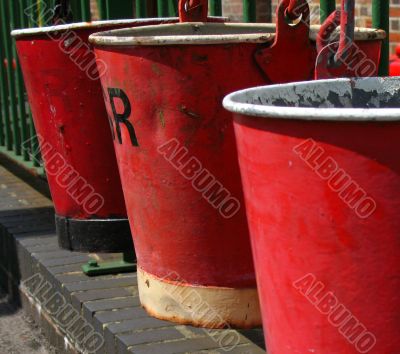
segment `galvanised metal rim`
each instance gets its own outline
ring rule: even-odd
[[[186,45],[199,45],[248,42],[255,43],[264,43],[272,39],[275,33],[275,24],[269,24],[229,23],[194,23],[182,23],[151,26],[118,30],[114,30],[92,34],[89,38],[90,42],[98,46],[124,46],[141,45],[145,46]]]
[[[169,24],[126,29],[119,29],[92,34],[89,38],[90,42],[98,46],[114,46],[149,45],[153,46],[162,45],[201,45],[210,44],[237,43],[249,42],[256,43],[263,43],[275,38],[276,25],[272,24],[226,23],[227,24],[215,23],[179,23],[175,24]],[[384,31],[380,30],[363,28],[357,28],[355,32],[355,40],[379,40],[384,39],[386,35]],[[310,33],[310,39],[315,39],[321,26],[311,26]]]
[[[178,18],[168,17],[170,18],[156,18],[134,19],[112,20],[99,21],[87,22],[79,22],[75,23],[52,26],[41,27],[13,30],[11,33],[12,36],[16,38],[50,33],[54,32],[67,31],[79,30],[84,29],[98,29],[100,30],[105,27],[121,25],[142,24],[150,23],[158,21],[168,21],[175,22],[179,20]]]
[[[226,109],[234,113],[249,116],[272,119],[316,121],[375,122],[400,121],[400,78],[389,78],[374,77],[351,79],[347,78],[285,84],[262,86],[235,92],[225,97],[223,104]],[[377,95],[372,97],[377,103],[379,95],[387,100],[394,97],[398,97],[398,108],[350,108],[328,107],[329,95],[333,93],[339,101],[351,100],[355,91],[365,94],[371,93]],[[300,94],[310,100],[314,99],[321,103],[321,107],[297,107],[294,102],[298,99]],[[285,101],[290,102],[294,106],[285,106],[281,103]]]
[[[369,28],[355,27],[355,31],[354,36],[355,36],[355,40],[359,41],[382,40],[386,38],[386,31],[379,29]],[[310,38],[311,40],[316,41],[321,25],[311,25]],[[340,28],[338,28],[332,33],[331,40],[339,40],[340,32]]]

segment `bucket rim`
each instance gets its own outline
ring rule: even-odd
[[[151,23],[157,21],[176,21],[180,20],[176,17],[164,17],[162,18],[150,18],[132,19],[110,20],[106,20],[87,22],[78,22],[67,24],[39,27],[30,28],[18,29],[11,31],[11,37],[18,38],[28,36],[33,36],[37,35],[50,33],[55,32],[64,31],[92,29],[101,29],[105,27],[116,25],[128,25],[133,24],[144,23],[142,24]]]
[[[161,45],[165,46],[172,45],[195,45],[214,44],[250,42],[255,43],[263,43],[275,38],[275,34],[276,24],[272,23],[210,23],[194,22],[192,23],[186,23],[164,24],[152,26],[118,29],[95,33],[89,37],[89,41],[96,46],[157,46]],[[217,28],[228,28],[232,29],[257,28],[261,30],[263,28],[273,30],[273,32],[261,33],[242,33],[198,35],[176,35],[176,29],[190,26],[205,26]],[[359,41],[378,40],[383,40],[386,36],[385,31],[379,29],[363,28],[356,27],[355,32],[355,40]],[[316,40],[321,25],[314,25],[310,27],[310,40]],[[339,29],[332,36],[332,41],[339,37]],[[161,35],[148,34],[158,29]],[[166,33],[169,29],[171,36]]]
[[[354,32],[354,39],[357,41],[383,40],[388,36],[385,31],[381,29],[374,28],[360,27],[355,27]],[[316,42],[318,35],[321,25],[310,25],[310,39]],[[331,40],[339,40],[340,34],[340,29],[338,26],[333,32],[331,36]]]
[[[343,108],[335,107],[331,108],[304,107],[292,107],[272,105],[252,104],[240,102],[239,98],[256,94],[262,94],[282,88],[303,88],[311,84],[318,85],[327,85],[335,83],[353,85],[358,82],[365,81],[368,85],[368,81],[380,82],[393,80],[398,89],[399,88],[400,78],[390,77],[371,77],[367,78],[346,78],[300,82],[296,83],[261,86],[234,92],[226,96],[223,101],[224,108],[232,113],[250,117],[255,117],[263,119],[294,120],[329,122],[339,121],[342,122],[391,122],[400,121],[400,108]]]
[[[191,27],[199,28],[200,27],[211,27],[225,29],[234,29],[255,28],[275,30],[275,24],[251,23],[221,23],[199,22],[188,22],[186,23],[162,24],[160,25],[132,28],[119,29],[95,33],[89,37],[89,42],[97,46],[156,46],[179,45],[196,45],[213,44],[236,43],[242,43],[246,42],[255,43],[264,43],[274,38],[274,33],[252,33],[244,34],[237,33],[198,35],[163,35],[162,33],[168,30]],[[120,33],[129,32],[137,28],[139,31],[132,31],[133,33],[138,32],[139,35],[119,36]],[[160,30],[160,35],[147,35],[145,33],[154,30]],[[140,31],[142,29],[146,29],[146,31]]]

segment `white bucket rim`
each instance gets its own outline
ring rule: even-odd
[[[264,43],[275,38],[275,33],[276,25],[272,23],[205,23],[199,22],[197,23],[187,23],[165,24],[150,26],[133,28],[112,30],[93,34],[89,37],[89,41],[96,46],[152,46],[185,45],[198,45],[251,42],[252,43]],[[386,33],[382,30],[366,28],[356,28],[355,33],[355,38],[357,41],[376,40],[382,40],[386,37]],[[192,27],[199,29],[206,27],[215,30],[226,31],[226,34],[182,35],[177,35],[176,32],[185,28]],[[310,40],[316,39],[320,26],[310,26]],[[235,31],[247,29],[248,28],[250,33],[235,33]],[[251,28],[260,30],[265,29],[269,32],[251,32]],[[157,32],[161,34],[153,35],[152,32]],[[168,31],[174,34],[168,35]],[[335,34],[333,34],[333,39],[335,39]]]
[[[287,94],[296,89],[302,89],[326,85],[326,93],[335,84],[343,86],[343,89],[368,89],[369,85],[371,91],[378,85],[386,84],[380,93],[388,93],[390,89],[400,91],[400,77],[372,77],[370,78],[347,78],[323,80],[263,86],[237,91],[226,96],[223,101],[223,106],[229,111],[236,114],[267,119],[318,121],[364,122],[389,122],[400,121],[400,104],[398,108],[350,108],[328,107],[308,107],[282,106],[270,104],[256,104],[244,103],[245,97],[249,98],[263,95],[266,97],[271,97],[273,92],[277,90],[287,89]]]
[[[101,30],[102,28],[110,26],[127,25],[143,23],[143,24],[150,23],[158,21],[162,22],[163,21],[178,21],[179,19],[175,17],[167,17],[163,18],[149,18],[131,19],[111,20],[107,20],[87,22],[79,22],[59,25],[40,27],[28,28],[13,30],[11,33],[12,36],[16,38],[28,36],[33,36],[42,34],[46,34],[54,32],[67,31],[81,30],[92,29],[97,29]]]

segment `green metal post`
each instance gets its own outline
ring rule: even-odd
[[[38,167],[40,166],[40,161],[41,161],[39,145],[38,141],[31,111],[28,108],[28,119],[29,125],[30,141],[30,145],[32,156],[31,155],[33,166]],[[30,14],[28,11],[27,15],[26,24],[30,27],[37,27],[38,21],[39,16],[36,9],[36,0],[25,0],[26,5],[30,10]]]
[[[390,7],[389,0],[372,0],[372,17],[373,15],[372,23],[373,27],[385,30],[387,36],[382,45],[381,60],[379,70],[379,75],[383,76],[387,76],[389,72],[389,37],[390,33],[389,22],[389,11]]]
[[[8,105],[8,99],[6,93],[7,88],[6,85],[6,81],[5,77],[6,75],[3,64],[5,58],[1,44],[0,45],[0,106],[1,104],[0,117],[0,145],[3,146],[8,145],[9,141],[9,137],[7,136],[7,132],[6,130],[7,126],[5,120],[8,115],[8,111],[6,108]]]
[[[35,7],[36,5],[35,0],[27,0],[27,9],[29,8],[29,11],[27,10],[28,22],[29,28],[36,27],[35,12],[36,11]]]
[[[322,24],[326,19],[336,8],[336,1],[334,0],[321,0],[320,3],[320,20]]]
[[[127,18],[133,18],[134,8],[134,1],[132,0],[120,0],[116,1],[106,0],[102,0],[105,1],[105,5],[102,5],[106,7],[105,9],[107,14],[106,15],[107,17],[102,19],[112,20],[115,20]]]
[[[12,1],[1,0],[0,2],[2,25],[2,38],[4,45],[5,53],[5,57],[7,61],[7,66],[6,70],[8,85],[8,100],[12,130],[12,138],[13,136],[12,144],[16,155],[21,155],[21,145],[16,98],[15,85],[15,80],[13,66],[12,50],[11,39],[9,34],[13,23],[13,8]]]
[[[174,17],[178,16],[178,2],[175,0],[168,0],[168,16],[170,17]]]
[[[246,22],[256,22],[256,0],[243,0],[243,21]]]
[[[210,14],[213,16],[222,16],[222,4],[221,0],[210,0]]]
[[[81,0],[72,0],[71,3],[71,8],[74,22],[81,22],[83,19],[83,14],[82,9],[83,11],[83,6]]]
[[[157,0],[157,7],[158,17],[168,17],[168,11],[169,13],[168,5],[168,1],[164,0]]]
[[[20,127],[21,143],[22,143],[28,140],[29,134],[28,136],[27,118],[25,102],[25,95],[24,84],[23,80],[22,73],[19,62],[16,48],[15,41],[12,41],[12,54],[15,59],[16,63],[15,77],[16,83],[16,87],[18,102],[18,111],[19,115]],[[23,12],[23,4],[21,0],[17,2],[14,0],[12,5],[14,10],[13,12],[14,22],[13,28],[23,28],[24,24],[19,14]],[[21,144],[22,156],[24,161],[29,161],[29,153],[26,149],[22,149],[22,145]]]
[[[141,18],[146,18],[147,16],[147,9],[146,0],[136,0],[136,17]]]
[[[86,22],[90,22],[91,20],[91,13],[90,0],[81,0],[81,8],[82,20]]]
[[[103,20],[105,20],[109,19],[109,5],[108,0],[98,0],[98,6],[100,14],[100,18]]]

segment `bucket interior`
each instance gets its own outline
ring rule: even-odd
[[[224,104],[227,109],[234,112],[243,114],[269,117],[315,119],[321,120],[334,118],[344,120],[348,118],[354,118],[362,120],[375,120],[379,117],[383,120],[400,120],[400,78],[382,78],[374,77],[372,78],[323,80],[311,82],[305,82],[256,88],[237,92],[226,97]]]

